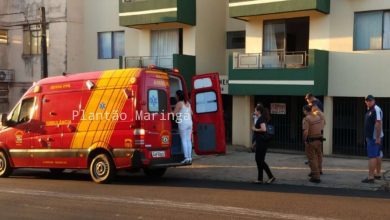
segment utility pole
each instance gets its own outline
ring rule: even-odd
[[[45,7],[41,7],[41,77],[43,78],[47,78],[48,76],[48,68],[47,49],[47,43],[46,26],[46,22]]]

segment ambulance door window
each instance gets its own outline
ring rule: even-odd
[[[14,109],[10,115],[9,114],[10,118],[7,120],[9,120],[11,124],[16,124],[18,120],[20,111],[21,103],[19,103]]]
[[[23,101],[21,106],[20,113],[18,120],[18,123],[28,122],[32,118],[34,102],[34,98],[30,98]]]
[[[217,112],[218,110],[217,96],[215,92],[211,91],[207,92],[197,93],[195,98],[196,104],[196,113],[206,113]]]
[[[167,95],[165,91],[156,89],[152,89],[148,91],[148,112],[153,113],[160,113],[167,112],[168,108],[167,101]]]
[[[18,124],[30,121],[30,120],[32,117],[33,112],[34,98],[30,98],[23,100],[21,104],[20,102],[11,114],[10,120],[11,124]]]

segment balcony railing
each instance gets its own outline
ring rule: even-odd
[[[307,65],[307,51],[296,51],[292,52],[282,51],[267,51],[262,53],[233,53],[233,69],[259,69],[282,68],[305,68]]]
[[[128,57],[124,57],[124,63],[126,68],[139,67],[146,67],[150,65],[154,65],[165,68],[173,68],[173,56],[132,56]]]

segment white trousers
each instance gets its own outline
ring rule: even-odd
[[[185,159],[191,159],[192,147],[191,137],[192,135],[192,123],[190,124],[179,124],[179,133],[181,138],[182,148],[184,155]]]

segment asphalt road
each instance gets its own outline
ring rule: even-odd
[[[256,185],[249,183],[228,182],[207,180],[190,180],[179,176],[159,179],[150,179],[140,174],[122,174],[112,183],[108,185],[101,185],[93,183],[90,179],[88,174],[82,172],[66,173],[58,177],[54,177],[47,171],[17,170],[10,178],[0,179],[0,219],[78,219],[183,219],[187,220],[194,219],[295,219],[303,220],[332,219],[390,219],[390,193],[351,190],[331,189],[303,186],[275,185]]]

